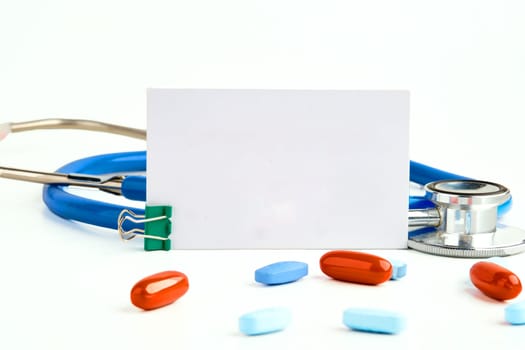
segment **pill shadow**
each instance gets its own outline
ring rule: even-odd
[[[181,312],[176,310],[184,307],[181,304],[176,302],[174,302],[154,309],[145,310],[135,306],[131,303],[127,304],[122,304],[117,307],[115,307],[115,311],[122,313],[140,315],[149,314],[147,315],[159,314],[169,312]]]
[[[153,314],[161,312],[158,310],[161,310],[169,306],[169,305],[155,309],[149,310],[144,310],[139,308],[132,305],[121,305],[117,310],[122,313],[139,315],[140,314]]]
[[[388,280],[382,283],[376,284],[369,284],[347,281],[334,279],[330,277],[326,276],[319,275],[317,276],[312,276],[316,283],[322,283],[326,285],[335,286],[345,285],[357,287],[362,288],[368,288],[372,287],[375,289],[384,288],[389,283],[394,282],[398,282],[393,280]]]
[[[470,295],[477,299],[485,302],[489,302],[495,304],[505,304],[505,301],[500,301],[487,296],[477,289],[477,288],[468,286],[470,287],[464,287],[464,292],[465,292]]]
[[[293,285],[297,284],[304,283],[307,278],[308,277],[304,277],[298,280],[284,283],[276,284],[266,284],[253,281],[248,282],[247,285],[252,288],[268,289],[269,288],[277,288],[282,286]]]
[[[334,327],[334,332],[342,333],[357,334],[362,334],[363,336],[367,336],[374,337],[380,335],[378,336],[382,336],[391,337],[396,336],[399,334],[391,333],[379,332],[367,331],[363,331],[355,329],[350,329],[346,327],[342,326],[340,327]]]
[[[132,305],[120,305],[116,310],[121,313],[138,315],[143,314],[153,314],[158,310],[163,309],[161,308],[150,310],[144,310],[139,308]]]
[[[273,331],[265,333],[255,334],[250,335],[242,333],[243,332],[237,331],[232,331],[227,333],[228,336],[243,338],[247,339],[254,338],[269,338],[277,336],[286,332],[286,330],[281,330],[277,331]]]
[[[346,283],[351,283],[349,282],[337,280],[327,276],[321,275],[315,275],[310,278],[315,281],[315,283],[335,284]]]

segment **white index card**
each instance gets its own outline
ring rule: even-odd
[[[173,213],[172,249],[237,249],[279,248],[344,249],[405,248],[407,243],[407,220],[409,176],[409,94],[405,91],[222,90],[174,89],[148,89],[148,115],[147,204],[172,205]]]

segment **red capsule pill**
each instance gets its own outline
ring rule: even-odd
[[[522,292],[522,286],[520,280],[513,272],[497,264],[490,262],[478,262],[473,265],[470,270],[470,278],[472,282],[481,292],[490,297],[497,300],[506,300],[515,298]]]
[[[136,283],[131,290],[131,301],[133,305],[145,310],[150,310],[162,307],[171,304],[185,294],[189,287],[188,279],[186,275],[177,271],[165,271],[144,278]]]
[[[392,274],[393,268],[391,263],[385,259],[371,254],[351,251],[341,251],[331,251],[323,255],[320,260],[320,267],[323,272],[334,279],[349,282],[372,285],[376,285],[384,282],[390,279]]]

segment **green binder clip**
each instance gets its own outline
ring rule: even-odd
[[[118,220],[118,230],[119,234],[123,240],[130,240],[134,238],[138,235],[144,238],[144,251],[150,251],[165,250],[167,251],[171,249],[171,240],[168,238],[171,233],[171,228],[172,206],[149,206],[147,205],[145,209],[145,215],[139,215],[128,209],[123,210],[120,214]],[[125,230],[123,227],[125,221],[130,221],[134,223],[144,223],[144,229],[136,228]]]

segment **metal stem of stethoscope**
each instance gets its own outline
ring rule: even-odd
[[[441,221],[441,217],[438,210],[433,208],[428,209],[415,209],[409,210],[408,217],[408,227],[436,227],[440,225]]]
[[[70,174],[52,173],[29,170],[4,167],[0,167],[0,177],[10,179],[45,184],[51,184],[73,186],[86,187],[95,188],[102,191],[118,195],[122,195],[122,183],[125,177],[111,175],[107,176],[78,174]]]
[[[471,257],[475,258],[511,255],[525,251],[525,231],[520,229],[497,224],[498,214],[498,206],[510,200],[510,191],[504,186],[491,182],[472,180],[441,180],[425,185],[426,198],[432,201],[436,206],[435,208],[413,210],[409,211],[409,226],[425,228],[420,234],[411,235],[408,242],[409,247],[417,250],[436,255],[459,257]]]

